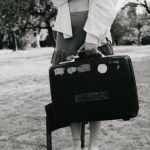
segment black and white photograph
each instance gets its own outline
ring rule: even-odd
[[[0,0],[0,150],[150,150],[150,0]]]

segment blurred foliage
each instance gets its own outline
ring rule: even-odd
[[[4,47],[10,48],[14,50],[21,49],[26,49],[32,47],[40,47],[39,35],[42,29],[46,29],[48,31],[48,35],[45,42],[41,42],[42,46],[46,45],[47,46],[55,46],[55,41],[53,37],[53,33],[51,25],[55,19],[57,12],[52,3],[51,0],[24,0],[26,1],[20,0],[0,0],[0,49]],[[141,39],[143,45],[144,41],[149,40],[150,32],[150,6],[147,0],[137,0],[137,2],[130,2],[125,5],[118,13],[116,18],[112,26],[111,31],[114,44],[118,45],[122,45],[141,44]],[[138,13],[137,11],[138,7],[143,8],[142,13]]]
[[[150,45],[150,36],[146,36],[141,39],[141,44],[144,45]]]
[[[137,5],[139,5],[145,8],[146,11],[149,15],[150,13],[150,4],[149,0],[137,0]]]
[[[5,41],[4,43],[9,47],[15,50],[16,50],[18,46],[22,49],[22,46],[29,42],[28,37],[29,34],[33,33],[35,38],[38,33],[39,35],[40,30],[44,28],[46,28],[51,36],[52,37],[52,29],[50,25],[51,18],[55,17],[57,12],[57,11],[53,6],[52,2],[49,0],[27,0],[23,1],[19,0],[0,0],[0,34],[3,35],[3,36],[0,41]],[[51,37],[52,43],[52,45],[55,45],[55,42],[53,38],[52,39]],[[23,45],[20,44],[25,43]]]
[[[137,10],[137,8],[140,6],[136,4],[138,3],[129,2],[123,7],[122,8],[118,13],[116,18],[112,26],[111,31],[114,44],[119,45],[129,45],[136,44],[141,45],[141,39],[144,37],[149,36],[150,32],[150,17],[146,10],[142,10],[142,13],[138,13]]]

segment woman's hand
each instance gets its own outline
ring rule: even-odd
[[[95,44],[85,42],[80,48],[78,51],[80,51],[84,50],[87,56],[88,54],[88,56],[91,55],[89,56],[94,55],[98,54],[97,45]]]
[[[85,41],[85,50],[87,55],[96,55],[98,53],[97,49],[97,45],[89,43],[86,43]]]

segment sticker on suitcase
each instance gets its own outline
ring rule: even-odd
[[[64,74],[64,70],[66,69],[63,68],[56,68],[54,71],[55,76],[58,75],[63,75]]]
[[[97,68],[97,71],[102,74],[106,73],[108,69],[108,67],[104,64],[99,64]]]
[[[72,74],[76,72],[77,71],[77,67],[69,67],[67,70],[67,72],[68,74]]]
[[[77,95],[75,95],[75,102],[77,103],[81,103],[93,101],[100,101],[109,100],[109,92],[107,91],[99,91],[99,92],[85,93]]]
[[[78,72],[82,72],[80,73],[85,72],[91,71],[91,68],[90,64],[83,64],[78,67]]]
[[[77,71],[80,73],[87,72],[91,71],[91,67],[90,64],[83,64],[77,67],[70,67],[67,69],[67,73],[70,74],[72,74],[76,72]]]

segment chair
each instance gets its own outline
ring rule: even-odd
[[[53,109],[53,104],[51,103],[45,106],[46,114],[46,132],[47,146],[47,150],[52,150],[52,132],[58,129],[65,127],[70,126],[70,123],[67,123],[61,122],[56,119],[58,117],[56,116],[55,115]],[[84,148],[85,144],[85,124],[87,123],[82,123],[81,132],[81,148]]]

